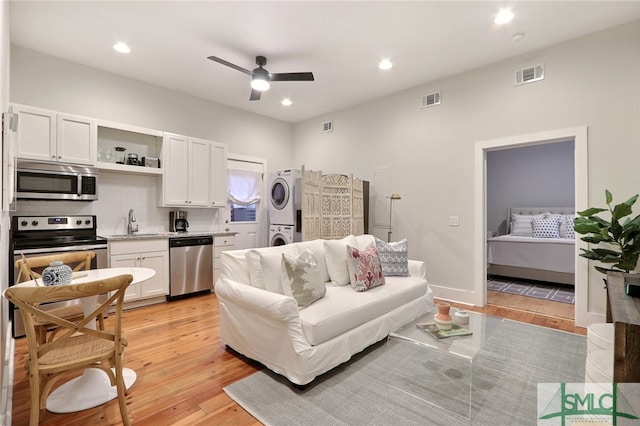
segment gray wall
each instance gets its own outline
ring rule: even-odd
[[[506,226],[507,208],[512,207],[574,207],[575,193],[574,162],[574,141],[565,141],[556,143],[525,147],[491,151],[487,153],[487,189],[486,194],[487,216],[487,230],[501,235],[506,233]]]
[[[294,163],[304,163],[308,168],[326,171],[350,171],[373,183],[374,168],[391,167],[390,190],[402,194],[402,200],[394,204],[394,239],[409,238],[410,257],[426,261],[429,280],[437,294],[454,294],[458,300],[469,300],[474,284],[474,253],[482,247],[474,247],[474,167],[474,149],[477,142],[588,125],[588,182],[577,182],[577,186],[588,185],[588,203],[602,205],[605,187],[621,199],[638,192],[639,173],[640,87],[640,23],[634,22],[461,74],[435,81],[357,106],[296,124],[294,130],[295,147]],[[514,70],[544,62],[546,74],[544,81],[513,87]],[[601,283],[601,276],[589,269],[589,311],[604,312],[605,295]],[[418,108],[420,96],[440,89],[443,105],[422,109]],[[335,129],[329,133],[320,133],[320,123],[332,119]],[[449,216],[459,216],[460,227],[449,227]],[[384,239],[386,230],[375,227],[371,232]]]

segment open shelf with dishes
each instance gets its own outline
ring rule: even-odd
[[[100,170],[144,174],[162,175],[163,171],[159,160],[162,155],[163,132],[124,124],[102,121],[98,121],[97,152],[97,166]]]

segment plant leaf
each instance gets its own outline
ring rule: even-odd
[[[605,189],[605,194],[606,204],[609,205],[613,200],[612,195],[609,190]]]
[[[607,211],[607,209],[599,208],[589,208],[589,209],[579,212],[577,212],[578,215],[583,217],[587,217],[592,216],[598,213],[605,211]]]

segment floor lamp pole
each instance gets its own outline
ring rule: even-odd
[[[389,243],[391,242],[392,226],[392,217],[393,201],[396,200],[400,200],[401,198],[400,194],[395,193],[390,196],[390,203],[389,224],[389,228],[388,235],[387,239]]]

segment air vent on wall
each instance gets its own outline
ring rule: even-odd
[[[540,64],[528,67],[515,71],[515,81],[514,85],[520,85],[537,81],[544,79],[544,64]]]
[[[333,130],[333,128],[332,121],[327,121],[322,123],[322,132],[329,132]]]
[[[422,96],[421,101],[421,108],[438,105],[441,103],[441,96],[440,92],[436,92]]]

